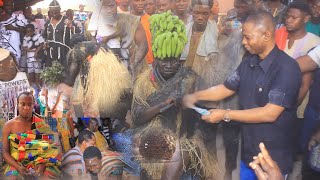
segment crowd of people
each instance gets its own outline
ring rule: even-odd
[[[0,123],[2,134],[1,179],[144,179],[178,179],[305,180],[320,179],[320,171],[320,0],[234,0],[234,9],[230,9],[225,16],[219,13],[219,0],[95,0],[95,10],[88,13],[82,3],[77,11],[71,9],[61,12],[61,1],[53,0],[49,6],[47,15],[43,15],[40,7],[34,15],[31,7],[26,7],[21,11],[15,11],[14,0],[0,0]]]

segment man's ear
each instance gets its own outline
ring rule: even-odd
[[[265,41],[269,41],[272,37],[272,33],[270,31],[266,31],[264,34],[263,39]]]

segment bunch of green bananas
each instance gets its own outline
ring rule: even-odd
[[[150,24],[150,30],[152,34],[152,50],[155,58],[163,59],[169,57],[173,57],[177,58],[182,52],[188,40],[186,34],[186,30],[183,21],[178,18],[178,16],[173,16],[170,10],[161,14],[156,14],[151,16],[149,20]]]

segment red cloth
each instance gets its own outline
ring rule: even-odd
[[[275,33],[275,40],[277,45],[280,50],[284,50],[286,46],[286,44],[288,37],[288,31],[287,31],[285,26],[282,26],[282,27],[276,30]]]
[[[141,17],[141,23],[145,31],[146,36],[148,44],[148,52],[146,56],[146,59],[148,64],[152,64],[154,60],[153,54],[152,51],[152,42],[151,44],[152,36],[150,30],[149,17],[151,16],[146,13],[142,16]]]

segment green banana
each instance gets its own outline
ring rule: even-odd
[[[161,48],[158,48],[156,53],[156,57],[161,59]]]
[[[181,26],[179,25],[177,25],[175,26],[177,31],[175,31],[179,34],[181,31]]]
[[[159,38],[157,45],[157,48],[160,49],[161,49],[164,42],[164,40],[166,36],[166,34],[162,34],[160,35],[156,38]]]
[[[169,32],[166,34],[166,42],[167,40],[166,44],[166,48],[167,52],[166,51],[167,57],[171,57],[172,51],[171,46],[172,48],[171,44],[172,38],[172,34],[173,33]]]
[[[187,38],[186,34],[182,33],[179,33],[178,36],[181,40],[182,38],[182,40],[184,44],[188,42],[188,38]]]
[[[168,24],[167,28],[167,31],[171,31],[174,27],[174,23],[172,21]]]
[[[176,59],[180,54],[181,49],[180,51],[182,45],[181,41],[177,41],[177,48],[175,54]]]
[[[165,58],[167,54],[167,49],[166,48],[168,43],[168,39],[165,39],[163,42],[161,52],[162,50],[162,58]]]
[[[172,54],[174,57],[177,49],[178,34],[175,32],[173,32],[172,35],[173,35],[171,43],[172,53]]]

